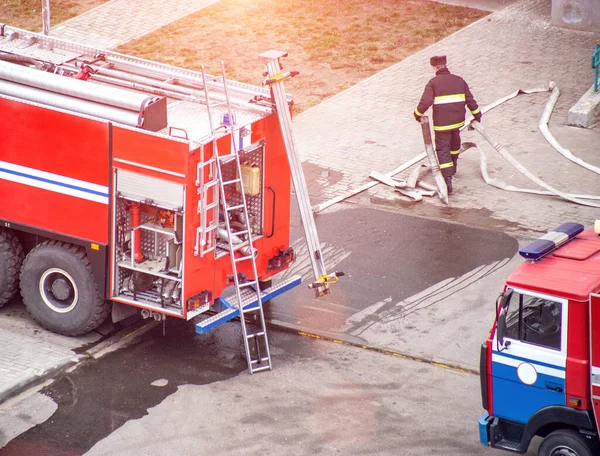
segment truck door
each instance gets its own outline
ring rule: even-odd
[[[590,332],[591,364],[591,389],[592,400],[596,422],[598,426],[600,423],[599,417],[600,411],[600,295],[594,294],[590,294]]]
[[[548,405],[566,405],[565,386],[565,373],[567,344],[568,300],[562,299],[524,290],[514,289],[505,310],[506,322],[505,328],[495,332],[492,354],[492,372],[494,416],[525,424],[533,414]]]

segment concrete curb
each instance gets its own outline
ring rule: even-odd
[[[585,128],[591,127],[596,121],[600,113],[600,91],[595,93],[592,86],[568,112],[567,125]]]
[[[387,348],[370,345],[360,338],[348,334],[314,330],[300,326],[276,320],[268,320],[269,326],[282,330],[295,333],[299,335],[312,338],[360,348],[362,349],[417,362],[429,364],[434,366],[457,372],[475,375],[479,376],[479,370],[473,368],[459,363],[453,363],[433,357],[417,356]]]
[[[7,400],[19,394],[25,390],[38,385],[42,383],[49,378],[54,376],[62,372],[88,358],[86,355],[76,355],[60,361],[58,364],[50,368],[44,370],[40,373],[29,376],[20,380],[9,386],[0,392],[0,404],[4,403]]]

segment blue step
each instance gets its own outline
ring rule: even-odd
[[[231,296],[218,298],[222,307],[226,307],[222,311],[196,324],[196,333],[205,333],[240,315],[239,307],[237,300],[237,293]],[[261,292],[261,299],[263,303],[280,295],[301,284],[301,276],[293,276],[280,282]],[[245,312],[258,309],[258,301],[255,290],[248,288],[242,291],[241,295],[242,299],[242,305]],[[215,307],[219,308],[216,302]]]

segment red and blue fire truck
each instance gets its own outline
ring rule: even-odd
[[[527,261],[518,267],[507,279],[504,290],[498,299],[495,323],[481,350],[480,372],[483,407],[487,412],[479,419],[480,439],[483,445],[518,453],[527,453],[534,436],[542,437],[538,455],[543,456],[588,456],[600,454],[599,432],[600,400],[600,223],[596,222],[595,230],[585,230],[582,224],[566,223],[518,251]]]
[[[295,254],[290,246],[290,196],[292,168],[273,95],[274,89],[225,80],[224,65],[219,77],[93,48],[0,24],[0,110],[3,119],[0,140],[0,265],[0,307],[20,290],[25,305],[35,320],[51,331],[67,335],[81,335],[94,329],[112,312],[116,321],[133,309],[158,320],[168,316],[189,320],[213,309],[218,313],[196,324],[200,333],[235,317],[246,303],[223,295],[227,287],[255,291],[263,302],[301,283],[297,276],[272,284],[272,276],[287,269]],[[270,84],[282,80],[277,59],[286,54],[271,52],[261,56],[266,65],[276,62]],[[293,99],[286,94],[280,99],[288,116]],[[327,284],[316,284],[322,294]],[[264,336],[264,331],[247,338]]]

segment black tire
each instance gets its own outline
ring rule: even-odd
[[[20,283],[21,293],[24,303],[32,317],[43,327],[53,332],[69,336],[75,336],[85,334],[98,327],[106,318],[111,309],[110,302],[101,298],[86,254],[83,248],[50,239],[35,247],[26,257],[21,268]]]
[[[559,430],[551,433],[542,441],[538,451],[538,456],[593,456],[592,451],[585,438],[579,432],[572,430]]]
[[[18,289],[19,275],[24,256],[23,249],[18,239],[12,231],[0,229],[0,307],[7,303],[16,293]]]

